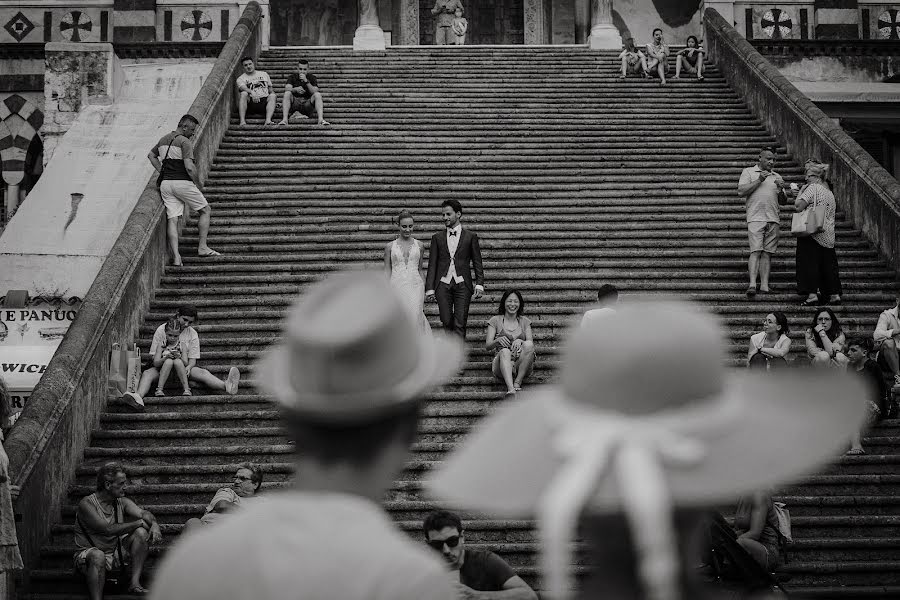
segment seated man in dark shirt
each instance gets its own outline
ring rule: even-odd
[[[870,358],[873,343],[871,338],[853,337],[848,340],[846,347],[849,363],[847,368],[848,372],[855,373],[863,377],[867,384],[869,395],[867,399],[868,413],[865,429],[870,428],[887,415],[889,396],[888,388],[881,370],[876,361]],[[861,441],[862,432],[856,431],[851,434],[851,447],[847,454],[852,455],[866,454]]]
[[[296,71],[288,76],[282,101],[282,110],[283,118],[278,125],[287,124],[293,115],[298,114],[302,117],[310,118],[317,117],[317,125],[330,125],[324,118],[324,111],[323,100],[318,87],[318,81],[315,75],[309,72],[309,62],[305,59],[299,59]]]
[[[459,516],[447,511],[435,511],[427,515],[423,523],[423,528],[428,544],[443,555],[453,571],[451,575],[455,581],[458,573],[458,586],[460,598],[471,600],[537,600],[537,595],[512,569],[502,558],[490,551],[465,547],[462,524]]]

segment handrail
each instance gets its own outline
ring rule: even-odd
[[[832,166],[828,177],[832,180],[837,203],[891,265],[900,265],[900,183],[878,163],[832,119],[823,112],[772,65],[713,8],[707,8],[704,13],[705,39],[708,55],[724,75],[729,84],[744,100],[769,131],[785,142],[790,153],[800,160],[814,157]]]
[[[63,339],[5,443],[10,460],[11,483],[20,486],[21,492],[15,504],[20,550],[27,567],[34,563],[53,523],[57,520],[72,477],[106,404],[109,355],[112,343],[134,341],[166,262],[166,222],[154,175],[147,185],[87,294],[76,318]],[[200,123],[194,138],[195,160],[202,177],[208,173],[217,148],[227,129],[236,95],[233,81],[240,68],[240,58],[245,55],[257,56],[261,47],[260,22],[263,14],[258,3],[251,1],[233,30],[189,111]]]

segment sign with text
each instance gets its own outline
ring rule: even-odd
[[[79,305],[68,306],[64,305],[56,307],[46,304],[42,304],[23,308],[0,308],[0,348],[11,346],[49,346],[56,347],[59,343],[77,314]]]

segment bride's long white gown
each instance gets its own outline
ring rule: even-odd
[[[398,241],[394,240],[391,247],[391,272],[390,283],[398,291],[409,314],[414,320],[423,334],[430,334],[431,330],[423,311],[424,299],[424,282],[419,270],[421,259],[421,245],[415,240],[406,256]]]

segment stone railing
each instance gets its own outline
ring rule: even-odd
[[[724,75],[733,89],[738,92],[767,129],[785,143],[790,153],[799,161],[814,157],[831,165],[830,177],[838,204],[891,265],[900,265],[900,184],[836,123],[818,108],[713,9],[705,11],[705,43],[709,57]]]
[[[126,343],[134,340],[167,261],[165,212],[153,177],[145,188],[134,210],[83,301],[82,307],[7,439],[5,447],[9,456],[12,483],[21,487],[15,506],[20,547],[27,567],[32,566],[54,522],[59,520],[61,503],[66,499],[70,482],[107,400],[107,376],[110,350],[113,343]],[[262,12],[255,0],[247,6],[189,111],[201,123],[194,138],[195,160],[202,177],[206,176],[228,124],[236,97],[234,79],[240,71],[240,58],[246,54],[257,56],[260,50],[260,27]]]
[[[900,56],[900,40],[789,40],[754,40],[750,42],[755,49],[765,56],[794,56],[801,57],[824,56],[838,57],[845,56],[858,57],[862,56],[893,57]]]

